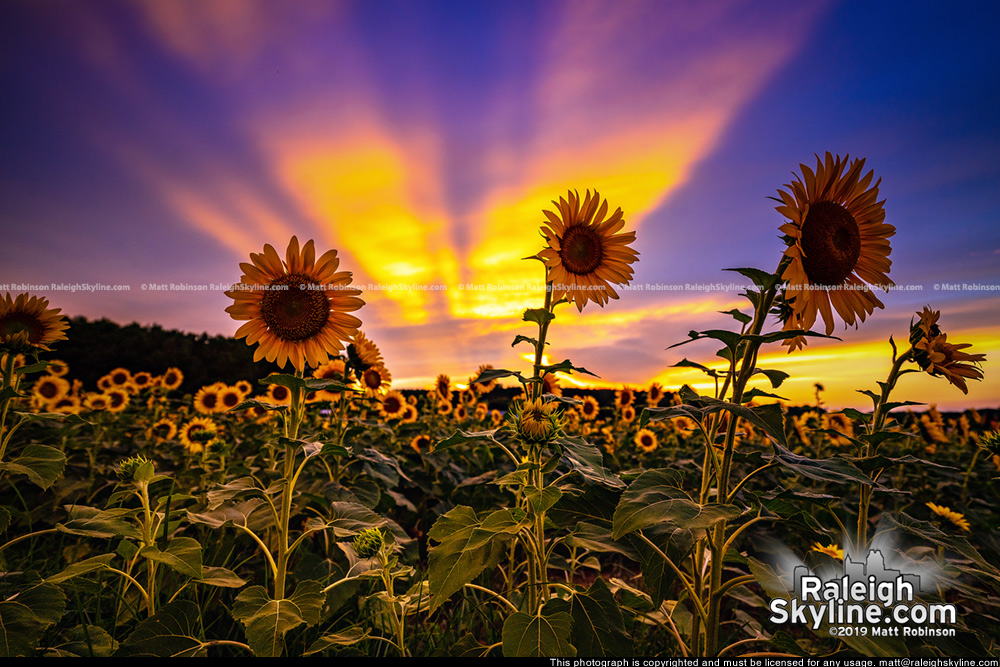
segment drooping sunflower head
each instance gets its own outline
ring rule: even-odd
[[[956,512],[947,507],[937,505],[931,502],[927,502],[926,505],[936,515],[946,519],[962,530],[967,532],[971,531],[971,525],[962,513]]]
[[[316,260],[314,244],[311,239],[300,249],[297,238],[293,236],[288,245],[284,263],[271,245],[265,245],[263,254],[250,253],[251,263],[240,263],[243,274],[240,288],[225,292],[235,303],[226,309],[235,320],[249,320],[236,331],[235,338],[246,338],[248,345],[259,344],[254,356],[255,362],[265,358],[283,368],[288,361],[301,372],[306,364],[316,367],[327,361],[330,355],[339,352],[358,332],[362,321],[349,313],[362,307],[365,303],[359,298],[360,290],[348,287],[352,281],[352,273],[339,271],[339,261],[336,250],[330,250]]]
[[[844,560],[844,550],[836,544],[831,544],[825,546],[818,542],[814,542],[811,548],[811,551],[815,551],[821,553],[838,560]]]
[[[621,208],[608,217],[609,205],[596,191],[592,194],[588,189],[582,202],[577,192],[572,191],[555,203],[558,212],[542,211],[547,219],[540,230],[548,245],[538,254],[548,268],[548,280],[554,284],[552,298],[556,300],[563,297],[575,304],[580,312],[590,300],[603,307],[611,298],[619,298],[611,284],[627,285],[633,277],[632,264],[638,259],[638,253],[627,245],[635,241],[635,232],[620,232],[625,223]]]
[[[947,342],[947,334],[943,333],[937,323],[941,311],[932,311],[929,306],[917,313],[917,321],[911,322],[910,339],[914,359],[921,369],[934,376],[942,376],[965,393],[968,393],[967,379],[982,380],[984,376],[979,364],[986,359],[986,354],[971,354],[961,351],[972,346],[969,344],[954,344]]]
[[[352,343],[347,348],[348,359],[351,367],[360,372],[362,372],[373,366],[379,365],[383,363],[383,359],[380,351],[376,344],[369,339],[364,333],[359,331],[355,336]]]
[[[30,297],[26,292],[13,299],[9,292],[0,299],[0,352],[10,352],[15,353],[36,350],[48,351],[51,344],[67,338],[65,332],[69,325],[65,317],[59,314],[61,309],[48,309],[48,299],[40,297]]]
[[[893,284],[888,275],[891,266],[889,237],[895,234],[895,227],[885,223],[884,201],[878,201],[880,179],[873,184],[874,171],[862,176],[865,160],[835,157],[828,152],[823,160],[818,156],[815,170],[800,163],[802,175],[777,192],[782,203],[775,209],[790,221],[780,227],[786,246],[781,277],[786,284],[782,317],[786,330],[811,328],[821,314],[828,335],[834,331],[834,309],[845,324],[856,326],[876,309],[884,307],[871,291],[872,286],[886,287]],[[793,350],[805,345],[805,338],[800,336],[784,342]]]

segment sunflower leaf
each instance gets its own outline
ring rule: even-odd
[[[538,343],[537,339],[522,335],[518,334],[515,338],[510,347],[515,347],[518,343],[525,342],[531,343],[531,345],[537,347]],[[550,343],[546,342],[546,346]]]
[[[279,405],[268,403],[255,399],[249,399],[242,402],[226,411],[228,412],[232,412],[254,408],[258,408],[268,411],[278,411],[282,412],[290,410],[288,405]]]
[[[720,374],[716,371],[696,362],[694,362],[684,357],[680,362],[672,365],[672,367],[683,367],[694,368],[702,371],[710,377],[720,377]]]
[[[472,384],[481,383],[487,383],[502,378],[511,376],[516,377],[523,382],[524,379],[519,371],[512,371],[505,369],[484,369],[472,382]]]
[[[559,363],[541,367],[541,370],[546,374],[558,372],[563,372],[570,373],[574,371],[580,373],[586,374],[595,377],[601,377],[584,368],[574,366],[569,359],[567,359]]]
[[[770,382],[772,388],[777,388],[781,385],[783,381],[789,377],[788,373],[780,370],[772,369],[765,369],[755,368],[753,372],[755,374],[762,374],[766,376]]]
[[[63,472],[66,464],[66,458],[62,451],[45,445],[31,444],[25,447],[16,459],[8,462],[0,462],[0,470],[5,470],[15,474],[25,474],[31,482],[43,489],[48,489]]]
[[[494,434],[500,429],[478,432],[468,432],[458,429],[454,434],[449,437],[435,443],[430,446],[429,451],[433,452],[451,448],[463,444],[477,444],[481,443],[492,444],[502,444],[494,438]]]
[[[729,268],[724,270],[738,273],[750,279],[763,291],[769,290],[779,283],[780,279],[778,275],[754,268]]]
[[[731,316],[742,324],[749,324],[753,319],[750,315],[746,314],[739,310],[735,308],[727,311],[718,311],[722,314],[726,314]]]
[[[544,606],[537,615],[530,615],[524,612],[516,612],[510,615],[504,623],[502,632],[503,657],[575,657],[576,649],[569,641],[573,620],[569,612],[561,611],[552,612],[552,601]]]
[[[555,314],[544,308],[535,308],[533,309],[526,309],[523,314],[523,321],[527,321],[534,322],[540,326],[546,325],[555,318]]]

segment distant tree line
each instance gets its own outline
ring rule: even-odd
[[[68,340],[58,342],[44,358],[64,360],[70,368],[69,377],[84,382],[84,390],[94,390],[98,379],[115,368],[122,367],[134,373],[144,370],[158,376],[171,367],[178,367],[184,374],[183,392],[193,392],[205,385],[220,381],[231,384],[239,380],[248,380],[256,385],[256,380],[279,370],[275,364],[267,362],[253,363],[254,348],[249,347],[245,341],[219,335],[197,334],[165,329],[161,325],[144,326],[134,323],[122,326],[107,319],[91,321],[83,317],[69,319]]]

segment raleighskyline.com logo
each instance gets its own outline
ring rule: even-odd
[[[803,565],[796,566],[793,574],[794,594],[787,598],[773,598],[770,603],[770,621],[776,624],[808,625],[814,632],[827,625],[830,636],[954,636],[956,622],[958,613],[954,604],[921,602],[918,598],[921,591],[921,576],[886,567],[882,550],[871,549],[864,562],[859,562],[846,555],[843,561],[843,575],[838,577],[819,576]]]

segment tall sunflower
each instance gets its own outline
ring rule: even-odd
[[[778,191],[782,204],[775,209],[790,221],[779,228],[787,245],[784,254],[787,264],[780,277],[786,284],[784,321],[786,330],[812,328],[819,314],[823,319],[827,336],[834,331],[834,309],[846,325],[856,325],[884,304],[871,292],[871,285],[885,287],[893,284],[888,275],[891,266],[889,237],[895,235],[895,227],[885,223],[884,201],[878,201],[880,179],[873,184],[874,171],[862,176],[865,160],[836,157],[827,152],[824,160],[818,157],[815,171],[801,163],[802,176]],[[793,349],[805,346],[804,336],[785,341]]]
[[[635,241],[635,232],[619,233],[625,223],[620,207],[608,218],[608,203],[595,191],[592,195],[588,189],[582,203],[577,192],[570,191],[567,196],[554,202],[559,212],[542,211],[548,220],[540,229],[547,242],[547,247],[538,254],[548,269],[548,279],[554,286],[552,297],[555,301],[564,296],[581,311],[590,300],[603,307],[610,299],[619,297],[610,284],[627,285],[634,275],[630,265],[637,260],[638,253],[627,245]]]
[[[65,331],[69,326],[65,317],[59,314],[61,309],[48,309],[48,299],[40,297],[30,297],[26,292],[13,299],[8,291],[5,297],[0,298],[0,352],[16,352],[34,349],[48,351],[52,343],[66,339]]]
[[[241,263],[241,284],[247,288],[225,292],[235,303],[226,309],[235,320],[250,320],[237,329],[235,338],[246,338],[248,345],[259,344],[254,356],[255,362],[265,358],[283,367],[288,361],[301,372],[306,364],[316,367],[327,361],[330,355],[341,351],[357,334],[362,321],[349,313],[362,307],[365,303],[359,298],[360,290],[347,287],[352,281],[352,273],[336,270],[340,267],[336,250],[330,250],[316,260],[313,240],[308,241],[300,250],[298,239],[294,235],[288,245],[284,263],[271,245],[265,245],[262,254],[250,253],[251,263]]]

